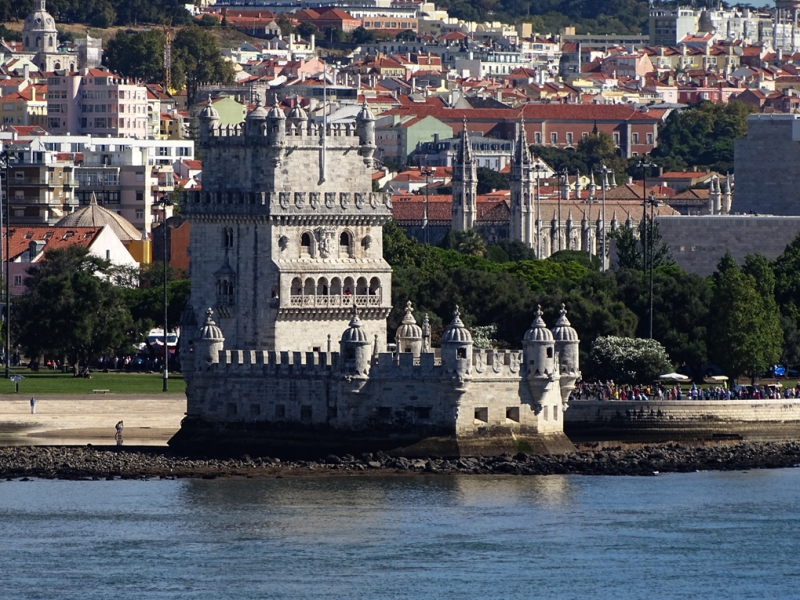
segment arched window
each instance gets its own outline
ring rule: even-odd
[[[299,277],[295,277],[292,281],[291,286],[291,295],[302,295],[302,282]]]
[[[319,295],[326,296],[329,294],[330,290],[327,279],[323,277],[318,280],[317,285],[317,289],[316,294]]]
[[[54,41],[52,36],[49,36],[48,42],[48,46],[51,47],[55,46],[54,45]]]
[[[344,281],[344,288],[342,293],[346,296],[352,296],[355,292],[355,286],[353,278],[347,277]]]
[[[234,238],[233,229],[228,227],[223,228],[223,246],[226,248],[232,248],[234,244],[233,242]]]
[[[369,296],[380,296],[381,288],[381,283],[378,277],[374,277],[370,280],[369,289]]]
[[[313,278],[307,278],[304,285],[303,294],[307,296],[313,296],[315,292],[315,283]]]
[[[57,70],[61,69],[61,66],[59,62],[56,62],[54,66],[54,69]]]
[[[366,278],[362,277],[358,279],[356,289],[357,287],[356,295],[368,295],[368,287]]]
[[[351,242],[351,238],[349,233],[347,232],[343,232],[340,236],[340,245],[349,247]]]
[[[330,295],[341,295],[343,292],[341,280],[338,277],[331,280],[330,291]]]
[[[339,242],[339,253],[340,257],[352,257],[352,242],[353,238],[351,233],[347,231],[340,233]]]
[[[301,239],[301,246],[305,248],[309,248],[311,245],[311,234],[307,232],[302,234]]]
[[[37,36],[36,41],[36,47],[38,48],[42,47],[42,38],[39,36]]]

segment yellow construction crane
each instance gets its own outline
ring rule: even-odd
[[[165,25],[164,30],[165,41],[163,63],[164,63],[165,83],[165,89],[169,94],[172,88],[171,69],[171,43],[173,39],[173,28]]]

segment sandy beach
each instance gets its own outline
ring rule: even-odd
[[[16,395],[0,395],[0,446],[17,445],[82,445],[90,443],[97,445],[114,445],[115,425],[120,420],[124,421],[123,439],[125,444],[163,446],[179,428],[186,409],[185,394],[168,394],[141,396],[127,394],[49,395],[37,396],[36,414],[31,414],[30,396]]]

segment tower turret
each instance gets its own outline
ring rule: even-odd
[[[298,104],[290,111],[288,119],[289,126],[296,130],[296,134],[301,135],[306,133],[308,118],[306,111]]]
[[[476,216],[477,174],[477,165],[474,159],[465,118],[453,171],[452,184],[452,231],[465,231],[473,228]]]
[[[340,368],[343,373],[365,379],[370,369],[370,341],[368,335],[361,326],[361,322],[357,313],[357,308],[353,304],[353,315],[348,327],[342,335],[340,342]]]
[[[720,214],[722,201],[721,196],[721,191],[718,177],[715,174],[711,179],[708,204],[707,208],[708,214],[715,215]]]
[[[557,376],[555,369],[556,360],[554,352],[554,341],[552,333],[547,327],[542,317],[541,305],[537,307],[534,320],[525,335],[523,341],[523,354],[527,379],[530,392],[535,403],[539,403],[547,387]]]
[[[270,145],[281,146],[285,145],[286,131],[286,116],[280,105],[276,94],[273,97],[273,104],[267,115],[267,129],[268,141]]]
[[[365,162],[371,162],[376,147],[375,126],[375,116],[369,108],[365,99],[359,112],[356,117],[356,129],[360,145],[359,154],[364,158]]]
[[[579,359],[579,340],[577,332],[571,327],[564,304],[561,304],[560,316],[552,331],[559,368],[562,403],[564,410],[566,410],[569,396],[580,376]]]
[[[441,341],[442,375],[446,377],[451,376],[462,378],[471,374],[473,343],[471,334],[465,327],[460,317],[458,306],[456,306],[453,315],[453,319],[448,327],[443,333]]]
[[[415,358],[419,358],[422,348],[422,330],[413,316],[413,310],[411,301],[408,301],[405,310],[405,315],[401,324],[396,333],[397,350],[401,353],[412,353]]]
[[[206,318],[204,323],[200,328],[195,336],[194,343],[195,368],[198,370],[204,370],[211,364],[219,363],[219,352],[224,349],[224,343],[225,339],[220,328],[216,324],[212,318],[213,310],[209,307],[206,312]]]
[[[722,209],[722,214],[730,214],[731,207],[732,203],[732,190],[733,188],[732,177],[729,171],[726,176],[724,191],[724,195]]]
[[[213,129],[218,126],[220,119],[219,114],[213,106],[210,95],[207,101],[207,105],[201,110],[198,116],[200,124],[199,128],[200,140],[201,143],[207,143],[212,134]]]
[[[254,137],[262,135],[267,118],[267,112],[262,105],[260,96],[257,96],[256,101],[256,107],[248,113],[245,120],[246,122],[246,135],[249,137]]]

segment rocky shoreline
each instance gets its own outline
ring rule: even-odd
[[[529,456],[523,453],[490,457],[408,459],[380,454],[329,456],[316,461],[282,461],[276,458],[243,456],[236,459],[179,456],[163,450],[80,447],[0,447],[0,480],[22,480],[36,478],[78,480],[162,478],[277,477],[285,476],[427,474],[498,474],[531,475],[566,474],[651,476],[659,473],[799,467],[800,463],[800,442],[744,442],[739,444],[692,447],[670,444],[629,449],[586,450],[566,455]]]

